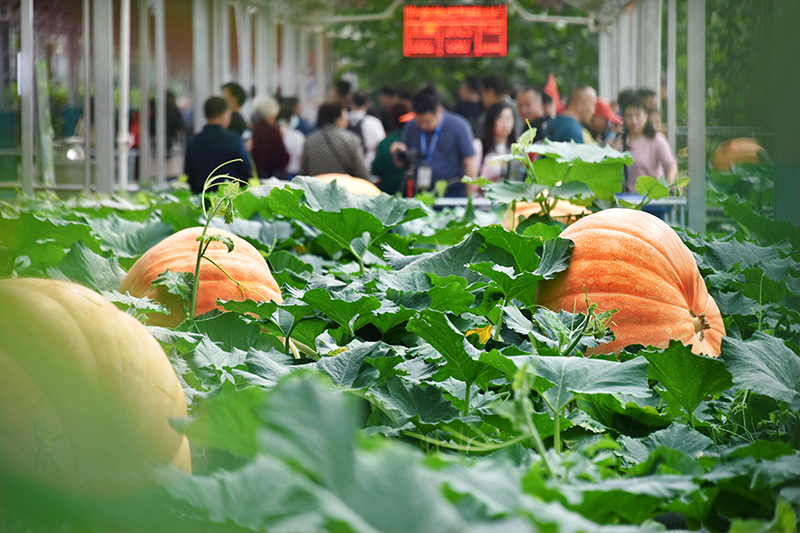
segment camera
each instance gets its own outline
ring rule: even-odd
[[[412,168],[415,166],[418,155],[418,150],[409,148],[409,149],[402,151],[397,152],[397,158],[404,169]]]

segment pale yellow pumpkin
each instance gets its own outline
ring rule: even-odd
[[[59,489],[72,488],[76,482],[88,493],[103,494],[141,485],[147,463],[172,463],[189,472],[191,468],[188,441],[170,426],[169,419],[186,417],[186,404],[183,390],[167,357],[157,341],[142,324],[90,289],[70,282],[40,279],[0,279],[0,470],[29,482]]]

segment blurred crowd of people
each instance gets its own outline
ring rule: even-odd
[[[527,85],[511,89],[503,76],[493,75],[481,80],[474,77],[463,78],[453,104],[433,84],[423,84],[418,91],[390,85],[381,88],[374,102],[371,94],[342,79],[335,81],[327,100],[309,113],[302,113],[301,102],[295,97],[258,96],[248,104],[249,116],[242,116],[248,94],[239,84],[231,82],[222,87],[220,96],[209,97],[204,106],[206,125],[186,143],[184,171],[194,192],[199,192],[210,174],[227,174],[244,180],[250,177],[290,179],[297,175],[346,174],[372,181],[386,193],[408,195],[433,188],[449,197],[481,193],[478,186],[462,184],[463,175],[492,181],[521,180],[526,176],[520,163],[491,161],[494,156],[508,154],[523,132],[534,127],[533,142],[557,141],[608,146],[631,153],[634,163],[625,169],[623,192],[634,192],[638,176],[653,176],[674,183],[678,167],[662,130],[658,95],[649,89],[623,90],[613,103],[598,97],[595,89],[585,84],[572,87],[563,103],[552,76],[545,87]],[[232,159],[238,162],[217,168]]]

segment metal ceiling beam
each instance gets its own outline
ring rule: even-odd
[[[392,3],[387,9],[380,13],[357,15],[345,15],[326,17],[327,18],[314,19],[314,22],[318,24],[333,24],[346,23],[363,22],[378,21],[390,17],[399,6],[404,3],[404,0],[394,0]]]

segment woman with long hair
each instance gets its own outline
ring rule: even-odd
[[[622,138],[622,150],[629,151],[634,161],[632,165],[626,167],[626,174],[623,192],[637,193],[635,186],[639,176],[650,176],[656,178],[665,177],[668,184],[674,183],[677,175],[677,164],[665,136],[661,133],[656,131],[649,119],[649,111],[643,99],[636,97],[627,102],[623,112],[623,120],[625,132]]]
[[[511,145],[516,142],[515,123],[515,117],[513,108],[507,101],[501,101],[489,107],[479,141],[476,139],[476,150],[479,154],[481,163],[480,175],[487,180],[496,182],[511,178],[518,171],[512,161],[503,163],[490,161],[492,157],[511,153]]]

